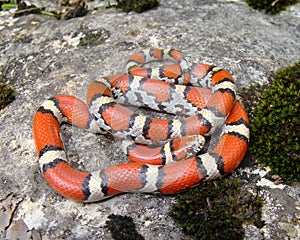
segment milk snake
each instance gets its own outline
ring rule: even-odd
[[[236,100],[236,88],[233,78],[227,71],[211,65],[199,63],[189,63],[182,53],[173,49],[160,49],[153,48],[134,53],[127,62],[127,74],[123,74],[104,77],[90,84],[87,95],[87,104],[73,96],[61,95],[50,98],[39,107],[34,118],[33,127],[33,133],[41,170],[50,186],[62,195],[77,201],[90,202],[98,201],[123,192],[159,192],[165,194],[172,194],[193,186],[204,180],[214,179],[221,175],[231,172],[236,169],[245,156],[248,146],[249,137],[248,118],[245,110]],[[118,139],[122,140],[122,147],[131,162],[110,166],[101,170],[92,172],[83,172],[75,170],[68,164],[65,150],[60,135],[60,127],[63,122],[67,122],[91,132],[111,134]],[[154,110],[171,114],[172,118],[156,118],[137,113],[123,106],[127,104],[150,108]],[[167,58],[173,59],[175,63],[158,67],[146,68],[145,64],[154,61],[163,60]],[[205,152],[201,150],[204,144],[204,136],[212,135],[211,144]]]

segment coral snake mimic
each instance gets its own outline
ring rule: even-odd
[[[40,167],[49,185],[62,195],[77,201],[90,202],[98,201],[123,192],[159,192],[165,194],[175,193],[193,186],[204,180],[214,179],[223,174],[229,173],[236,169],[245,156],[248,146],[249,136],[248,119],[246,111],[236,100],[236,88],[233,78],[227,71],[208,64],[188,62],[181,52],[173,49],[162,49],[152,48],[135,53],[127,60],[127,74],[114,75],[101,78],[90,84],[87,95],[87,104],[75,97],[66,95],[59,95],[46,100],[39,108],[34,118],[33,129],[34,138]],[[122,147],[131,162],[110,166],[98,171],[91,172],[77,171],[68,164],[65,150],[60,135],[60,125],[66,122],[94,133],[111,134],[122,141]],[[161,112],[166,113],[168,117],[160,118],[151,117],[132,110],[124,105],[149,108]],[[170,58],[175,63],[158,67],[146,67],[145,64],[154,61],[160,61]],[[204,151],[203,147],[205,142],[204,136],[211,136],[210,144]]]

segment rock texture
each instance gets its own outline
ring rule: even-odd
[[[17,92],[16,100],[0,113],[0,238],[16,239],[19,235],[34,239],[111,239],[111,235],[104,227],[108,214],[130,215],[136,224],[137,231],[147,239],[189,239],[167,214],[175,200],[172,196],[161,196],[141,194],[124,194],[96,204],[81,204],[63,198],[50,189],[39,170],[32,135],[31,125],[36,109],[46,98],[59,94],[70,94],[84,99],[88,84],[100,76],[124,72],[125,63],[128,56],[136,51],[149,47],[174,48],[181,50],[187,54],[191,60],[212,63],[230,71],[236,79],[240,90],[255,82],[264,82],[275,71],[299,60],[300,44],[300,23],[299,4],[276,16],[269,16],[251,9],[243,1],[191,1],[162,0],[159,7],[141,14],[125,13],[112,9],[100,8],[81,18],[60,21],[45,15],[31,15],[15,18],[8,12],[0,12],[0,81],[11,84]],[[246,226],[246,239],[299,239],[300,197],[299,189],[281,185],[274,189],[272,183],[266,181],[258,170],[246,169],[258,174],[262,188],[261,193],[265,198],[264,213],[265,227],[260,230],[252,226]],[[77,168],[90,170],[122,161],[126,157],[120,152],[118,143],[111,139],[86,133],[68,126],[64,132],[69,158]],[[293,222],[296,215],[298,220]]]

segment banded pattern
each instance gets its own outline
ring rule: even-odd
[[[249,138],[248,118],[244,109],[236,100],[236,88],[233,78],[227,71],[210,65],[199,63],[190,64],[180,51],[169,49],[165,50],[153,48],[135,53],[129,59],[127,65],[127,74],[117,75],[104,77],[90,84],[87,96],[87,104],[73,96],[59,95],[51,98],[44,102],[36,113],[33,124],[33,132],[41,170],[50,185],[58,192],[64,196],[78,201],[91,202],[98,201],[122,192],[160,192],[166,194],[172,194],[198,184],[200,181],[213,179],[223,174],[231,172],[237,167],[246,154]],[[60,126],[63,122],[67,122],[95,133],[108,133],[122,140],[122,147],[131,162],[111,166],[95,172],[81,172],[74,169],[67,163],[66,155],[60,135]],[[137,113],[125,107],[126,104],[147,107],[154,110],[175,115],[172,119],[156,118]],[[205,154],[201,151],[205,142],[204,136],[210,135],[220,128],[221,134],[216,143]],[[155,68],[144,68],[145,63],[155,60],[161,61],[168,57],[172,59],[177,63]],[[211,86],[211,90],[199,86]]]

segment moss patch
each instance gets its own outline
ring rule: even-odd
[[[1,83],[0,84],[0,110],[2,109],[9,104],[15,99],[15,94],[13,88],[5,84]]]
[[[270,14],[276,14],[283,10],[286,10],[286,7],[295,4],[299,2],[299,0],[246,0],[246,3],[253,8]]]
[[[254,117],[251,125],[250,152],[258,162],[266,166],[270,166],[272,170],[272,174],[278,175],[289,183],[300,181],[300,94],[300,61],[294,65],[276,73],[271,85],[266,89],[261,98],[261,103],[253,112]]]
[[[158,6],[160,2],[159,0],[117,0],[117,4],[113,7],[119,8],[126,12],[130,12],[133,11],[139,13],[143,12]]]
[[[184,232],[189,235],[194,239],[233,239],[243,239],[244,235],[243,223],[253,224],[260,228],[264,225],[261,221],[261,213],[262,201],[258,196],[254,196],[245,189],[240,179],[221,179],[208,182],[203,182],[200,186],[188,190],[187,192],[177,195],[178,203],[174,205],[171,215],[182,227]]]
[[[106,223],[105,227],[110,230],[113,239],[120,240],[131,240],[133,239],[138,240],[142,240],[145,238],[139,234],[135,229],[135,225],[132,218],[131,217],[112,214],[107,217],[111,220],[107,220]]]

